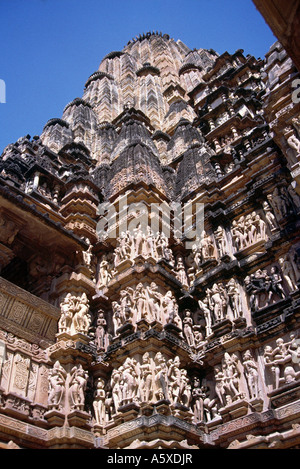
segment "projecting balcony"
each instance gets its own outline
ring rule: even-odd
[[[57,332],[57,323],[60,316],[60,310],[43,300],[0,277],[0,328],[20,338],[22,338],[32,343],[31,348],[39,344],[42,348],[46,348],[55,342],[55,335]]]

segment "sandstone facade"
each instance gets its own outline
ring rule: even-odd
[[[121,51],[114,51],[103,58],[97,71],[86,80],[82,96],[67,104],[60,117],[48,120],[40,136],[25,136],[4,149],[0,161],[0,439],[2,447],[38,448],[180,449],[299,448],[300,442],[299,414],[300,410],[300,253],[299,222],[300,104],[294,101],[291,87],[300,74],[280,43],[275,43],[262,61],[240,51],[220,54],[212,50],[192,49],[162,33],[151,32],[132,39]]]

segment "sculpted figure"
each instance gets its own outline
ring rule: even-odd
[[[229,405],[233,401],[241,397],[239,388],[240,384],[240,374],[237,365],[237,358],[234,354],[231,356],[225,351],[222,367],[224,375],[224,386],[226,397],[226,401]]]
[[[136,287],[136,289],[134,293],[134,300],[137,312],[137,316],[136,320],[138,321],[142,319],[146,319],[148,322],[152,322],[153,320],[154,319],[149,317],[148,303],[148,299],[144,288],[142,283],[139,283]]]
[[[215,238],[219,253],[220,258],[221,258],[227,254],[227,247],[225,230],[220,225],[215,232]]]
[[[94,398],[93,405],[96,422],[96,423],[100,425],[104,425],[106,420],[106,408],[105,403],[106,397],[106,393],[104,387],[106,386],[102,378],[98,379],[95,393]]]
[[[282,278],[277,267],[272,265],[270,273],[271,284],[269,290],[269,294],[268,301],[269,305],[273,297],[275,293],[276,294],[282,299],[286,298],[286,295],[282,285]]]
[[[118,410],[121,404],[122,400],[122,395],[121,380],[123,369],[123,367],[119,367],[118,369],[114,369],[112,373],[111,380],[112,397],[114,405],[115,412],[118,412]]]
[[[215,322],[218,322],[224,319],[225,320],[227,303],[224,289],[221,285],[215,284],[214,284],[211,290],[207,289],[209,301],[209,308],[213,311],[214,319]]]
[[[83,259],[85,264],[89,267],[91,266],[93,254],[92,255],[92,250],[93,246],[92,246],[90,241],[89,238],[86,238],[85,240],[88,245],[88,247],[87,251],[83,251]]]
[[[122,391],[122,405],[125,405],[136,400],[138,391],[138,385],[136,368],[136,364],[135,360],[128,357],[125,361],[123,367],[121,378],[121,382],[120,383]]]
[[[168,364],[169,368],[168,371],[168,382],[169,394],[171,397],[174,404],[178,403],[181,401],[181,397],[183,390],[182,374],[180,368],[180,360],[178,356],[176,356],[173,360],[169,360]]]
[[[149,353],[146,352],[143,356],[142,363],[140,367],[140,394],[142,402],[150,402],[153,396],[153,380],[152,371]]]
[[[98,314],[97,325],[95,335],[95,342],[97,347],[97,351],[104,350],[105,348],[105,343],[106,327],[107,323],[104,317],[104,313],[101,309]]]
[[[181,398],[181,402],[185,407],[190,408],[192,399],[192,391],[190,382],[189,378],[187,374],[187,370],[183,369],[182,371],[181,369],[181,381],[182,385]]]
[[[254,214],[248,214],[245,218],[245,222],[244,226],[245,232],[246,242],[246,246],[248,246],[256,242],[257,234],[257,228],[255,222],[255,211]]]
[[[168,388],[168,373],[166,361],[161,353],[162,352],[158,352],[154,358],[155,366],[154,370],[155,374],[155,380],[154,378],[155,388],[155,398],[159,401],[164,399],[168,400],[169,395]]]
[[[202,300],[198,300],[198,302],[200,309],[203,313],[205,321],[206,337],[209,337],[212,333],[212,314],[209,308],[209,301],[208,297],[206,297]]]
[[[198,377],[194,377],[193,384],[192,394],[193,402],[193,410],[195,423],[203,422],[204,418],[204,402],[205,394],[204,394],[200,383],[200,379]]]
[[[277,226],[276,218],[270,206],[266,200],[264,203],[263,201],[263,207],[265,215],[269,228],[271,231],[276,230],[278,225]]]
[[[120,305],[115,301],[113,303],[112,301],[113,318],[114,330],[114,334],[117,335],[117,331],[125,322],[125,318],[122,314]]]
[[[71,409],[76,409],[83,410],[85,401],[85,392],[87,384],[88,373],[82,368],[82,365],[77,366],[79,367],[74,366],[71,371],[70,381],[68,394],[71,406]]]
[[[189,346],[194,347],[195,345],[195,340],[193,328],[193,320],[191,316],[191,312],[188,310],[185,311],[185,316],[182,322],[183,322],[183,332]]]
[[[156,247],[158,258],[159,259],[163,258],[167,259],[168,255],[167,251],[169,242],[167,237],[163,231],[161,232],[157,232],[156,237]]]
[[[246,241],[245,243],[246,238],[244,232],[244,231],[241,220],[239,223],[235,220],[233,220],[231,230],[234,248],[238,251],[242,250],[246,245]]]
[[[226,403],[225,382],[225,376],[221,368],[222,367],[217,366],[214,370],[215,382],[215,391],[218,398],[222,407],[226,407]]]
[[[189,286],[189,284],[187,276],[183,259],[180,255],[177,260],[176,275],[176,277],[181,283],[184,288],[188,288]]]
[[[73,325],[76,332],[87,334],[88,332],[91,320],[89,312],[89,302],[86,293],[83,293],[80,299],[77,303],[74,316],[73,319]]]
[[[289,344],[285,344],[283,338],[278,338],[276,341],[276,346],[273,351],[273,348],[269,345],[267,345],[264,350],[264,359],[265,367],[271,371],[273,379],[273,383],[276,389],[283,383],[285,383],[285,371],[287,367],[291,367],[292,363],[292,357],[290,349]]]
[[[227,284],[227,293],[229,304],[233,313],[233,315],[235,319],[241,316],[242,311],[240,294],[236,280],[233,277]]]
[[[290,147],[291,148],[296,151],[297,154],[300,154],[300,140],[297,138],[295,134],[292,134],[287,140],[287,142]]]
[[[53,367],[49,372],[49,376],[48,378],[49,382],[48,401],[48,407],[51,409],[56,409],[61,410],[62,405],[62,401],[65,393],[65,386],[66,382],[67,374],[63,367],[62,367],[58,361],[56,361]]]
[[[257,214],[255,214],[254,217],[253,223],[255,224],[256,228],[256,234],[257,232],[256,240],[266,240],[267,238],[266,228],[266,224],[262,218]]]
[[[250,350],[248,350],[244,353],[243,357],[243,361],[244,373],[247,381],[250,398],[251,399],[257,398],[259,393],[258,380],[259,373],[258,372],[258,367],[253,358]]]
[[[202,262],[203,262],[210,259],[215,258],[215,247],[211,237],[207,234],[205,230],[202,233],[200,241],[200,245]]]
[[[150,316],[153,320],[155,320],[159,322],[162,322],[161,310],[161,305],[163,297],[163,295],[158,291],[158,287],[155,282],[151,282],[150,286],[146,286],[146,292],[149,310]]]
[[[173,319],[175,315],[176,309],[177,306],[176,301],[171,291],[168,291],[164,297],[163,296],[162,304],[164,312],[164,317],[167,323],[173,322]]]
[[[99,276],[98,286],[106,286],[112,278],[112,275],[110,271],[110,266],[108,261],[107,260],[106,256],[103,256],[101,262],[100,261]]]
[[[279,258],[279,260],[278,261],[284,278],[285,279],[288,286],[290,292],[297,290],[297,279],[295,271],[292,264],[289,260],[287,256],[286,256]]]
[[[60,333],[65,332],[70,332],[72,324],[72,321],[75,310],[75,300],[76,300],[70,293],[68,294],[67,294],[63,301],[60,305],[61,310],[61,314],[60,319],[58,325],[58,329]]]
[[[156,246],[155,237],[151,229],[151,227],[147,226],[146,241],[146,245],[145,249],[147,258],[148,256],[152,257],[153,259],[157,259],[157,255]]]

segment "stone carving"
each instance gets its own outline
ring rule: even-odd
[[[296,151],[296,154],[299,155],[300,153],[300,141],[298,137],[293,133],[288,137],[287,142],[290,147],[291,148]]]
[[[274,211],[277,220],[282,220],[290,215],[295,213],[295,203],[291,197],[286,187],[276,187],[273,192],[273,193],[268,195],[267,198]],[[295,202],[298,204],[298,201]]]
[[[281,275],[277,266],[272,266],[270,270],[270,274],[265,270],[258,269],[255,273],[250,275],[245,278],[245,285],[246,291],[249,295],[250,307],[251,311],[254,312],[279,300],[286,298],[286,294],[282,285],[283,280]]]
[[[243,396],[240,389],[241,374],[238,365],[238,357],[234,354],[231,355],[225,352],[221,367],[215,367],[215,377],[216,385],[215,390],[219,400],[222,406],[226,406],[231,404],[235,401],[242,398]]]
[[[84,292],[79,298],[71,295],[72,294],[67,294],[65,298],[61,304],[61,315],[58,326],[59,330],[59,333],[63,333],[74,334],[78,333],[87,334],[89,330],[91,319],[89,311],[89,302],[86,294]]]
[[[268,202],[264,200],[263,204],[263,208],[264,212],[267,222],[270,231],[273,231],[277,229],[278,228],[278,224],[277,223],[276,218]]]
[[[214,235],[215,239],[219,255],[220,259],[221,258],[225,256],[228,255],[228,249],[226,235],[225,229],[223,227],[220,226],[215,230]]]
[[[153,381],[152,368],[149,354],[148,352],[143,355],[142,359],[142,363],[140,366],[140,387],[139,391],[140,397],[142,402],[151,402],[151,401],[153,397]]]
[[[105,346],[106,328],[107,324],[106,320],[104,316],[104,313],[101,309],[98,314],[97,323],[95,334],[95,342],[97,349],[97,351],[101,351],[105,350]]]
[[[98,278],[97,287],[102,287],[100,286],[106,287],[110,280],[112,279],[113,275],[113,267],[109,261],[108,256],[104,255],[103,254],[99,267],[99,274]]]
[[[123,367],[119,367],[118,369],[113,370],[111,378],[110,384],[112,391],[112,396],[115,412],[118,412],[118,410],[121,404],[123,398],[122,396],[121,379]]]
[[[62,410],[65,395],[67,374],[63,367],[62,367],[58,361],[56,361],[52,369],[49,370],[49,374],[48,378],[49,382],[48,401],[48,408],[51,409]]]
[[[274,389],[278,389],[281,385],[289,384],[300,379],[299,342],[293,333],[291,333],[289,342],[285,342],[282,338],[277,338],[275,349],[270,345],[266,345],[264,349],[264,363],[266,371],[270,374],[272,383]]]
[[[169,395],[168,394],[168,372],[167,365],[166,361],[161,352],[158,352],[154,358],[155,366],[154,390],[154,395],[157,401],[164,400],[168,400]]]
[[[96,423],[100,425],[104,425],[106,421],[106,404],[105,402],[106,400],[105,383],[103,379],[99,378],[97,381],[95,395],[94,394],[93,406]]]
[[[242,310],[241,295],[238,286],[237,281],[233,278],[231,279],[230,279],[226,286],[227,297],[228,299],[228,304],[230,307],[233,314],[233,318],[236,319],[242,316]]]
[[[193,328],[194,324],[193,319],[189,310],[186,310],[184,314],[185,314],[183,321],[182,320],[183,326],[183,333],[189,346],[194,347],[195,345],[195,341],[194,330]]]
[[[245,216],[241,216],[237,221],[235,219],[232,223],[232,229],[231,229],[234,246],[237,252],[249,246],[252,245],[261,240],[267,240],[268,238],[266,231],[266,224],[257,212],[253,212]]]
[[[90,238],[86,238],[85,240],[88,245],[88,249],[82,253],[83,255],[83,260],[85,264],[87,267],[91,267],[92,263],[92,260],[93,256],[92,251],[93,247],[89,239]]]
[[[213,323],[219,322],[226,318],[227,308],[227,302],[226,291],[223,285],[220,282],[219,284],[215,283],[211,289],[207,289],[208,305],[212,315]]]
[[[243,363],[244,375],[245,375],[248,386],[249,393],[250,399],[256,399],[259,395],[259,384],[258,379],[259,375],[258,371],[258,367],[252,356],[251,350],[247,350],[243,355]]]
[[[211,236],[207,234],[207,233],[204,229],[199,240],[198,238],[197,241],[192,247],[192,251],[189,257],[191,259],[189,267],[195,272],[193,273],[198,273],[201,267],[201,265],[208,261],[216,259],[216,249],[213,241]],[[194,279],[193,275],[191,279]]]
[[[177,259],[176,272],[176,277],[180,282],[182,284],[183,288],[188,289],[189,287],[189,283],[185,268],[184,261],[182,256],[179,256]]]
[[[293,292],[298,289],[297,284],[298,281],[297,276],[296,270],[286,254],[285,256],[279,258],[278,262],[280,266],[283,276],[287,284],[288,288],[290,292]]]
[[[213,320],[211,311],[209,307],[209,300],[208,296],[202,300],[198,300],[198,302],[200,309],[203,314],[205,321],[206,338],[212,335],[212,330]]]
[[[171,291],[169,291],[164,295],[159,291],[157,286],[154,281],[149,285],[144,285],[140,281],[134,289],[130,287],[120,291],[120,302],[112,302],[114,330],[115,334],[119,328],[126,323],[129,323],[135,326],[139,321],[144,320],[150,324],[155,321],[165,324],[170,323],[180,323],[181,321],[178,311],[178,306],[175,298]]]
[[[87,385],[88,373],[83,369],[82,365],[78,365],[73,367],[70,374],[70,379],[69,383],[68,396],[69,401],[71,410],[79,410],[83,411],[85,403],[85,393]]]
[[[114,266],[117,267],[124,261],[129,260],[131,263],[135,262],[136,258],[140,256],[146,259],[151,257],[157,261],[161,259],[164,259],[174,267],[174,257],[169,245],[169,241],[164,232],[157,232],[155,236],[150,226],[147,226],[146,232],[142,231],[140,223],[139,225],[130,232],[129,230],[121,233],[120,237],[117,238],[117,246],[114,252]]]
[[[138,383],[137,362],[132,358],[127,357],[121,369],[120,386],[122,393],[122,399],[120,403],[122,406],[130,403],[138,401]],[[115,391],[113,388],[113,392]]]

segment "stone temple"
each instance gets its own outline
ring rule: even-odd
[[[26,136],[2,150],[0,166],[0,448],[57,449],[263,449],[300,447],[300,290],[300,196],[300,100],[294,85],[299,79],[299,71],[278,41],[261,60],[239,50],[232,54],[190,47],[160,32],[150,32],[131,39],[122,50],[109,53],[85,83],[82,95],[65,106],[60,116],[49,119],[40,136]]]

